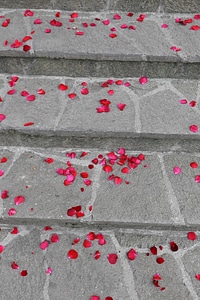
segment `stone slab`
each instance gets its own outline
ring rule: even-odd
[[[123,173],[121,168],[129,166],[127,161],[122,167],[118,163],[119,157],[113,164],[111,170],[107,173],[104,168],[104,164],[110,164],[107,154],[113,151],[117,154],[118,149],[109,149],[107,152],[93,149],[47,149],[15,147],[1,147],[0,158],[7,157],[7,162],[2,162],[0,166],[3,171],[1,178],[1,192],[7,189],[9,197],[1,200],[1,212],[2,222],[20,222],[25,223],[50,221],[60,224],[70,223],[77,224],[95,224],[99,226],[145,227],[158,228],[173,228],[177,227],[190,228],[198,226],[200,214],[197,203],[199,191],[198,185],[195,181],[195,174],[198,175],[198,168],[195,172],[189,165],[192,161],[199,163],[199,155],[195,153],[186,154],[173,151],[164,154],[160,152],[143,152],[145,159],[133,169],[129,169],[129,173]],[[66,215],[69,208],[80,205],[84,214],[71,216]],[[70,180],[68,175],[59,175],[56,171],[60,169],[67,170],[68,174],[74,174],[75,178],[69,185],[64,184],[66,179]],[[25,200],[22,204],[16,205],[14,199],[18,196],[23,196]],[[142,152],[128,151],[129,161]],[[180,166],[182,173],[175,175],[173,170],[175,166]],[[9,215],[10,209],[16,209],[15,215]],[[46,162],[47,157],[53,159],[51,163]],[[71,158],[71,153],[75,153],[75,158]],[[81,156],[86,151],[87,155]],[[70,166],[75,169],[70,170]],[[113,177],[109,178],[112,173]]]
[[[0,123],[0,130],[1,134],[12,134],[12,132],[39,137],[62,137],[91,138],[151,138],[156,139],[163,138],[198,139],[200,136],[198,131],[195,133],[190,131],[190,126],[195,125],[199,127],[199,96],[200,86],[199,81],[195,80],[155,79],[148,78],[148,83],[141,85],[138,78],[83,78],[78,78],[35,76],[18,76],[18,79],[14,87],[10,87],[9,83],[12,77],[11,75],[1,75],[0,80],[1,85],[0,96],[2,100],[0,104],[0,113],[7,117]],[[97,113],[98,109],[103,105],[99,102],[104,98],[110,101],[109,112]],[[20,95],[25,91],[30,95],[35,95],[35,101],[27,101],[25,96]],[[114,82],[106,87],[101,87],[108,79],[112,79]],[[126,105],[122,112],[117,106],[121,103]],[[60,84],[66,85],[66,90],[63,91],[58,88]],[[38,94],[39,89],[44,89],[44,95]],[[191,101],[195,101],[196,105],[192,108]],[[186,104],[179,103],[185,98]],[[71,99],[71,95],[75,96]]]
[[[116,10],[123,11],[144,12],[166,12],[173,13],[177,12],[184,13],[192,13],[199,12],[200,6],[198,0],[194,0],[190,1],[186,0],[175,0],[177,1],[169,0],[144,0],[146,1],[128,0],[121,1],[119,0],[103,0],[99,1],[89,0],[78,0],[80,1],[72,0],[65,1],[57,0],[52,1],[48,0],[44,2],[35,0],[34,2],[29,0],[28,1],[20,0],[15,3],[14,7],[23,9],[23,8],[27,7],[30,9],[45,9],[66,10],[70,11],[71,10],[80,11],[82,10],[87,11]],[[9,8],[13,9],[13,2],[9,0],[1,0],[1,7],[5,8]]]
[[[95,295],[104,300],[109,297],[114,300],[119,300],[123,299],[132,300],[147,299],[154,300],[175,298],[180,300],[186,297],[191,300],[199,298],[199,281],[194,277],[199,271],[199,231],[196,231],[197,241],[188,240],[186,231],[154,231],[113,229],[115,230],[98,230],[94,228],[74,229],[60,227],[53,225],[46,230],[44,226],[28,226],[16,225],[17,234],[11,234],[14,226],[1,226],[0,239],[0,244],[5,247],[1,255],[1,294],[6,300],[14,298],[26,300],[47,299],[51,300],[56,299],[63,300],[67,298],[72,300],[79,299],[88,300]],[[162,277],[158,284],[166,289],[161,290],[153,284],[153,277],[157,272]],[[88,249],[83,244],[91,231],[95,238]],[[127,253],[133,248],[137,255],[135,260],[128,260]],[[77,259],[68,259],[68,252],[72,249],[78,253]],[[116,264],[109,264],[108,257],[113,252],[117,257]],[[99,234],[103,234],[105,244],[99,246],[97,236]],[[174,253],[170,248],[170,241],[174,241],[179,249]],[[40,242],[49,241],[48,247],[43,251],[40,247]],[[156,262],[159,256],[165,260],[161,265]],[[93,258],[97,250],[100,254],[99,259]],[[26,276],[20,276],[22,270],[28,271]],[[11,266],[15,262],[19,268],[14,270]],[[50,242],[53,235],[57,238],[57,242]],[[157,254],[152,254],[150,248],[157,249]],[[74,243],[75,239],[80,242]]]
[[[61,11],[61,17],[56,19],[63,24],[60,26],[51,26],[50,21],[55,20],[55,11],[45,10],[35,10],[33,17],[24,17],[24,10],[10,11],[12,10],[2,11],[2,15],[7,19],[11,20],[10,24],[6,27],[0,27],[0,36],[2,41],[8,40],[8,45],[0,44],[0,50],[1,56],[10,56],[29,57],[33,60],[34,57],[62,58],[69,59],[84,59],[106,61],[104,60],[135,61],[145,61],[169,62],[200,63],[199,57],[200,55],[198,44],[198,32],[190,30],[191,24],[187,26],[182,26],[174,21],[178,17],[184,18],[193,18],[194,15],[159,14],[147,13],[143,22],[138,22],[139,13],[129,17],[122,11],[120,20],[114,19],[114,13],[99,12],[95,13],[83,12],[71,22],[70,12]],[[32,39],[23,43],[22,47],[12,48],[10,45],[17,39],[22,40],[25,35],[31,35]],[[116,38],[109,37],[112,28],[115,28]],[[176,52],[169,49],[173,46],[180,47],[181,51]],[[168,21],[169,28],[162,28],[163,21]],[[29,51],[23,51],[23,45],[28,45],[31,47]],[[109,20],[111,24],[107,25],[102,24],[104,20]],[[41,20],[41,24],[34,24],[34,20]],[[48,28],[52,29],[50,33],[43,32]],[[128,29],[130,25],[135,26],[135,30]],[[194,20],[196,25],[199,25],[199,20]],[[81,31],[85,35],[76,35]],[[120,28],[125,24],[128,28]],[[82,25],[87,23],[87,28]],[[190,41],[188,44],[188,37]]]

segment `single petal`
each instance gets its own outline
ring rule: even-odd
[[[118,255],[115,253],[112,253],[108,254],[107,258],[110,264],[116,264],[117,263]]]
[[[72,249],[70,250],[69,250],[67,255],[69,259],[77,259],[78,257],[78,252],[76,250]]]
[[[195,232],[188,232],[188,234],[187,235],[189,240],[196,240],[197,238]]]
[[[145,76],[144,76],[140,78],[139,79],[140,84],[142,84],[142,85],[147,83],[148,82],[148,78]]]

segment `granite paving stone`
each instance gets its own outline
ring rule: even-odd
[[[34,17],[24,17],[24,10],[2,10],[3,15],[11,20],[9,26],[0,28],[0,36],[2,41],[8,40],[8,46],[4,46],[4,42],[0,44],[0,50],[1,56],[21,56],[58,58],[99,60],[103,61],[108,60],[131,61],[186,62],[199,62],[198,31],[190,30],[191,24],[187,26],[182,26],[174,21],[177,17],[184,18],[194,18],[194,14],[182,14],[178,15],[174,14],[169,14],[147,13],[143,22],[138,22],[139,13],[135,14],[129,18],[125,12],[121,12],[121,20],[114,19],[114,12],[80,12],[78,18],[74,18],[72,23],[70,17],[71,11],[61,11],[61,17],[56,19],[54,11],[48,10],[34,10]],[[21,40],[28,35],[33,38],[28,41],[23,43],[31,46],[30,51],[23,51],[23,47],[11,48],[10,45],[17,39]],[[59,26],[51,26],[49,22],[55,19],[63,24]],[[170,49],[173,46],[181,47],[181,51],[177,52]],[[168,22],[169,28],[161,28],[163,22]],[[113,32],[117,35],[114,39],[108,36]],[[41,24],[33,24],[36,19],[41,20]],[[104,20],[109,20],[110,24],[106,25],[102,24]],[[43,32],[48,28],[52,29],[50,33]],[[199,25],[199,20],[195,20],[195,25]],[[120,28],[124,23],[128,28]],[[133,30],[129,29],[129,25],[134,26]],[[117,28],[115,32],[111,30],[113,27]],[[87,23],[87,27],[83,27],[83,23]],[[83,35],[76,34],[84,31]]]
[[[121,226],[151,226],[155,228],[157,225],[170,227],[177,226],[197,226],[199,222],[198,198],[199,190],[198,184],[195,180],[195,175],[199,174],[198,169],[192,169],[189,164],[193,161],[199,162],[199,156],[196,152],[188,154],[181,152],[171,151],[164,154],[160,152],[142,152],[145,156],[145,160],[140,163],[136,168],[126,173],[121,172],[122,168],[128,165],[120,166],[116,161],[113,165],[110,173],[105,173],[104,164],[109,164],[108,154],[113,151],[117,154],[118,149],[111,149],[105,152],[93,149],[49,149],[14,147],[1,147],[1,157],[8,154],[8,162],[1,164],[2,169],[5,169],[5,174],[1,176],[1,191],[8,190],[9,197],[1,200],[2,219],[12,223],[16,220],[21,220],[26,223],[33,219],[42,220],[53,220],[59,224],[67,223],[106,224]],[[70,167],[76,170],[75,180],[69,185],[64,185],[64,180],[70,177],[57,174],[57,170],[61,169],[70,171]],[[69,208],[80,205],[84,215],[79,217],[66,215]],[[15,205],[14,198],[21,195],[26,199],[21,205]],[[141,152],[131,151],[127,151],[128,158],[137,157]],[[10,208],[15,208],[17,212],[13,217],[8,215]],[[177,165],[183,172],[175,176],[174,169]],[[52,157],[53,162],[48,164],[45,160]],[[114,177],[108,180],[112,173]],[[77,158],[70,158],[73,154]]]
[[[148,78],[148,83],[141,85],[138,78],[121,78],[122,85],[118,83],[119,78],[79,78],[65,77],[43,76],[38,77],[32,76],[20,76],[14,87],[9,87],[9,82],[13,76],[1,75],[1,84],[0,96],[2,100],[0,104],[0,113],[5,115],[7,118],[0,123],[0,131],[5,133],[14,130],[22,135],[26,133],[36,136],[59,136],[94,137],[146,137],[155,138],[166,137],[199,139],[199,132],[191,132],[190,127],[193,124],[199,127],[199,109],[200,85],[198,80],[156,79]],[[103,105],[100,103],[103,99],[110,100],[109,111],[100,113],[96,111]],[[30,95],[35,95],[35,101],[27,101],[25,96],[20,95],[25,91]],[[112,79],[114,83],[105,87],[101,87],[108,79]],[[64,84],[66,89],[65,92],[59,89],[59,84]],[[126,104],[122,112],[118,107],[119,103]],[[44,90],[44,94],[37,94],[40,89]],[[185,98],[186,104],[179,103]],[[30,122],[34,123],[29,126],[23,126]],[[13,89],[15,94],[9,94]],[[190,101],[195,101],[193,107]]]

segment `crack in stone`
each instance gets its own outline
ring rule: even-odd
[[[4,246],[8,245],[9,243],[15,239],[16,239],[20,236],[24,237],[30,233],[30,230],[23,229],[22,231],[21,231],[17,234],[12,234],[9,232],[5,238],[1,241],[1,244]]]
[[[128,263],[124,258],[126,257],[126,253],[124,249],[122,249],[115,236],[114,233],[111,233],[110,236],[111,239],[116,249],[116,250],[119,254],[121,265],[122,265],[124,282],[127,290],[127,292],[130,298],[130,300],[139,300],[139,298],[136,290],[132,271]]]
[[[168,199],[172,214],[174,222],[174,223],[178,224],[185,225],[185,221],[183,215],[181,214],[179,206],[178,201],[173,190],[171,183],[167,175],[164,163],[163,156],[165,155],[159,154],[158,155],[158,156],[160,163],[163,176],[163,179],[168,191]]]

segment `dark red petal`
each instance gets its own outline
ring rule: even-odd
[[[26,123],[22,126],[26,126],[25,127],[34,125],[34,122],[28,122]]]
[[[46,158],[45,161],[46,162],[49,164],[53,163],[54,161],[54,159],[49,157],[50,158]]]
[[[156,260],[157,263],[160,264],[164,263],[165,261],[163,257],[158,257]]]
[[[27,270],[22,270],[20,273],[21,277],[22,275],[23,277],[28,275],[28,274]]]
[[[50,239],[52,243],[55,243],[59,242],[59,236],[56,234],[52,234],[52,235]]]
[[[12,231],[11,230],[11,234],[18,234],[18,232],[19,232],[17,227],[14,227]]]
[[[178,246],[174,241],[170,241],[170,247],[171,251],[176,252],[174,251],[178,251]]]
[[[100,251],[97,250],[94,255],[94,259],[97,260],[101,257],[101,255]]]
[[[191,162],[190,165],[191,168],[198,168],[198,163],[194,162]]]
[[[87,172],[84,172],[80,173],[80,176],[83,178],[88,178],[88,176],[89,176]]]
[[[195,277],[196,279],[200,281],[200,274],[196,274]]]
[[[156,246],[152,246],[150,249],[150,250],[153,255],[157,255],[157,247]]]
[[[13,269],[19,269],[19,267],[17,263],[16,262],[12,262],[11,267]]]

